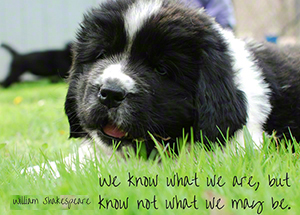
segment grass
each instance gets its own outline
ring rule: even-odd
[[[43,163],[47,160],[60,160],[80,144],[80,140],[68,140],[68,122],[63,110],[63,105],[67,87],[64,83],[50,84],[46,81],[26,83],[20,83],[8,89],[0,89],[0,208],[1,214],[183,214],[277,214],[297,214],[300,210],[300,198],[299,149],[294,153],[289,150],[278,150],[274,147],[267,147],[271,140],[265,137],[265,147],[259,151],[253,149],[248,135],[246,139],[247,146],[244,152],[228,148],[223,152],[217,148],[214,153],[203,150],[197,146],[188,151],[183,149],[178,158],[171,158],[162,153],[159,159],[147,160],[133,156],[125,161],[118,159],[114,156],[108,161],[100,160],[95,163],[88,161],[83,169],[65,171],[66,164],[58,163],[61,177],[54,180],[48,170],[39,175],[31,175],[25,176],[20,173],[23,168]],[[69,199],[80,198],[83,204],[74,205],[50,204],[47,198],[56,200],[56,196]],[[13,200],[23,197],[28,200],[38,199],[39,203],[30,205],[13,204]],[[235,203],[232,208],[232,201],[240,199],[237,210]],[[209,205],[214,206],[214,210],[206,209]],[[172,187],[171,179],[177,181]],[[171,208],[174,199],[175,208]]]

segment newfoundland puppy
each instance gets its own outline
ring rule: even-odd
[[[35,75],[45,77],[58,78],[62,79],[67,77],[67,73],[71,66],[72,61],[71,54],[71,43],[68,43],[64,49],[60,50],[51,50],[35,52],[24,54],[20,54],[14,49],[10,46],[6,44],[1,44],[1,47],[6,49],[11,54],[13,58],[10,66],[10,70],[8,76],[1,85],[6,88],[12,84],[19,81],[20,76],[27,71]]]
[[[182,130],[189,131],[193,128],[195,140],[209,144],[215,142],[221,145],[225,143],[224,135],[233,138],[243,145],[243,126],[247,127],[256,145],[260,147],[264,131],[270,135],[275,131],[278,138],[284,137],[291,138],[291,134],[300,141],[300,58],[274,45],[237,39],[232,33],[223,29],[201,9],[188,8],[178,2],[169,0],[119,0],[117,1],[107,1],[85,14],[73,46],[73,62],[69,78],[69,87],[65,104],[65,109],[70,125],[70,137],[85,137],[92,138],[98,146],[111,145],[112,141],[121,142],[120,146],[134,145],[138,139],[144,141],[148,154],[156,147],[151,139],[149,133],[171,145],[182,135]]]
[[[138,141],[143,141],[149,155],[156,145],[151,141],[150,134],[176,150],[176,138],[182,137],[182,129],[188,132],[193,127],[195,141],[201,141],[209,147],[210,143],[225,144],[224,136],[231,138],[243,146],[243,126],[247,127],[256,145],[260,148],[264,131],[271,136],[275,130],[277,138],[291,138],[291,134],[300,141],[300,57],[273,45],[240,40],[230,32],[225,30],[202,10],[188,8],[173,0],[109,0],[85,14],[72,49],[73,53],[73,62],[69,77],[69,87],[65,104],[65,109],[70,125],[70,137],[85,137],[94,140],[96,149],[107,154],[113,141],[122,147],[133,146]],[[79,159],[84,161],[85,156],[94,156],[87,150],[94,149],[87,140],[79,150]],[[50,162],[42,167],[50,165],[55,177],[59,176],[55,162]],[[40,166],[27,168],[26,172],[40,172]],[[71,164],[76,155],[69,155],[64,161]]]

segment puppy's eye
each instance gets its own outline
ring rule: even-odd
[[[100,59],[104,59],[106,56],[106,51],[105,50],[101,50],[98,55],[97,55],[95,59],[97,60]]]
[[[161,67],[156,67],[155,69],[154,67],[154,72],[162,76],[164,76],[168,74],[167,70],[165,68]]]

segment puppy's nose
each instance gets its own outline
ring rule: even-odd
[[[109,108],[118,107],[126,97],[126,91],[121,88],[122,87],[117,86],[113,85],[115,86],[102,86],[99,92],[98,97],[101,103]]]

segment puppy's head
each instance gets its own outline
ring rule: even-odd
[[[213,110],[213,103],[207,96],[220,96],[210,87],[225,81],[223,77],[230,79],[231,75],[230,57],[226,54],[226,44],[217,30],[218,25],[201,11],[186,8],[179,4],[158,0],[120,0],[118,1],[109,1],[92,10],[86,14],[77,35],[77,39],[73,45],[73,63],[69,79],[69,88],[65,105],[65,109],[69,119],[72,137],[84,136],[88,134],[94,138],[109,143],[111,139],[122,140],[127,143],[134,139],[148,139],[148,132],[164,137],[175,138],[182,135],[182,129],[188,130],[192,127],[199,129],[215,126],[205,124],[214,123],[216,116],[207,119],[202,115]]]

